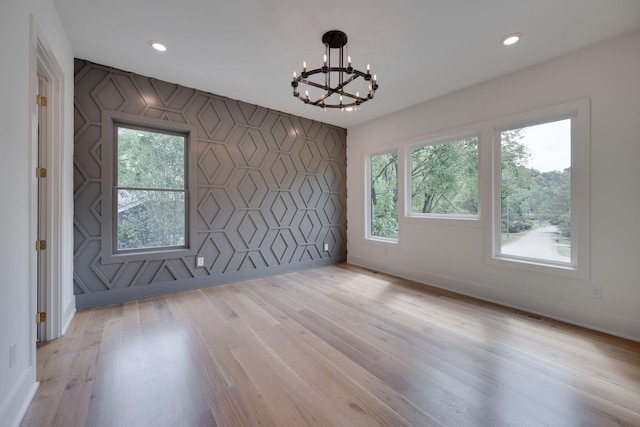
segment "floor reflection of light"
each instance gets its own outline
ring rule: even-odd
[[[116,351],[100,353],[97,363],[101,364],[99,377],[95,379],[94,393],[95,401],[99,401],[100,405],[90,407],[91,415],[100,420],[111,420],[113,425],[148,425],[155,423],[166,425],[181,413],[176,406],[179,397],[188,396],[191,391],[190,385],[196,377],[195,369],[186,332],[177,328],[172,330],[147,331],[144,335],[130,338],[123,337],[120,348]]]

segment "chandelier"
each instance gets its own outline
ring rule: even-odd
[[[352,67],[351,56],[347,56],[347,62],[345,68],[344,47],[347,43],[347,36],[343,31],[333,30],[325,33],[322,37],[322,41],[325,46],[325,53],[322,67],[311,70],[307,70],[306,62],[303,62],[303,69],[299,76],[294,70],[291,85],[293,89],[293,96],[305,103],[323,108],[337,108],[350,111],[373,98],[378,87],[376,75],[371,75],[369,63],[365,73]],[[362,78],[365,82],[362,96],[359,91],[353,91],[354,84],[350,88],[346,87],[357,79]],[[339,50],[337,64],[332,61],[332,52],[335,48]],[[303,95],[300,91],[301,85],[306,85]]]

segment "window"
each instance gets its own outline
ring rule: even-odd
[[[501,141],[501,191],[500,195],[501,207],[501,253],[505,255],[563,263],[571,263],[571,118],[503,131],[500,135]]]
[[[186,167],[187,135],[176,132],[154,130],[146,128],[115,123],[116,141],[116,167],[114,187],[114,196],[117,213],[114,217],[115,224],[114,243],[115,252],[164,248],[185,248],[187,243],[187,182]]]
[[[370,156],[369,173],[370,207],[369,215],[370,219],[369,228],[369,237],[377,239],[397,241],[398,237],[398,158],[397,151],[393,151]]]
[[[428,145],[422,145],[411,149],[410,160],[410,183],[411,193],[409,213],[413,216],[478,216],[478,137],[470,137]]]
[[[494,154],[494,218],[492,259],[499,263],[504,262],[530,269],[562,273],[577,277],[588,277],[589,235],[589,100],[584,100],[542,110],[532,114],[521,115],[509,124],[496,128]]]

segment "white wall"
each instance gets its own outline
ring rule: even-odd
[[[0,213],[0,426],[12,426],[18,423],[36,388],[35,363],[35,298],[35,278],[33,266],[34,244],[33,222],[35,215],[31,212],[34,183],[32,164],[32,137],[31,120],[33,89],[31,78],[35,73],[33,58],[33,40],[30,20],[33,15],[36,32],[60,66],[64,75],[63,115],[64,121],[61,163],[64,168],[62,179],[60,224],[62,261],[60,271],[62,309],[66,313],[65,324],[71,319],[74,305],[72,282],[73,208],[73,56],[52,0],[1,0],[0,5],[0,47],[0,93],[2,97],[0,104],[0,198],[3,204]],[[9,369],[9,345],[16,344],[16,364]]]
[[[349,262],[549,316],[640,341],[640,166],[640,32],[587,48],[574,53],[440,98],[348,130],[348,258]],[[400,245],[377,244],[364,240],[364,154],[373,147],[401,147],[409,140],[439,134],[454,129],[589,97],[591,104],[590,279],[578,279],[488,264],[485,256],[487,229],[491,225],[488,209],[484,210],[482,220],[474,224],[425,222],[415,218],[400,218]],[[490,185],[481,185],[481,203],[490,208]],[[602,286],[602,299],[591,296],[592,286]],[[492,160],[486,157],[481,160],[481,169]],[[484,139],[480,144],[492,144]]]

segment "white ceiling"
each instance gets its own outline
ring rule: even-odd
[[[416,104],[616,36],[640,30],[640,0],[634,0],[229,0],[54,0],[76,57],[176,83],[255,104],[348,128]],[[324,50],[320,36],[331,28],[347,32],[349,53],[356,68],[364,69],[368,58],[381,86],[374,99],[355,113],[309,107],[293,98],[290,83],[293,69],[300,71],[303,59],[312,68],[320,67]],[[508,49],[500,45],[500,39],[511,31],[525,34],[520,43]],[[148,40],[162,40],[169,50],[161,55],[150,48]]]

